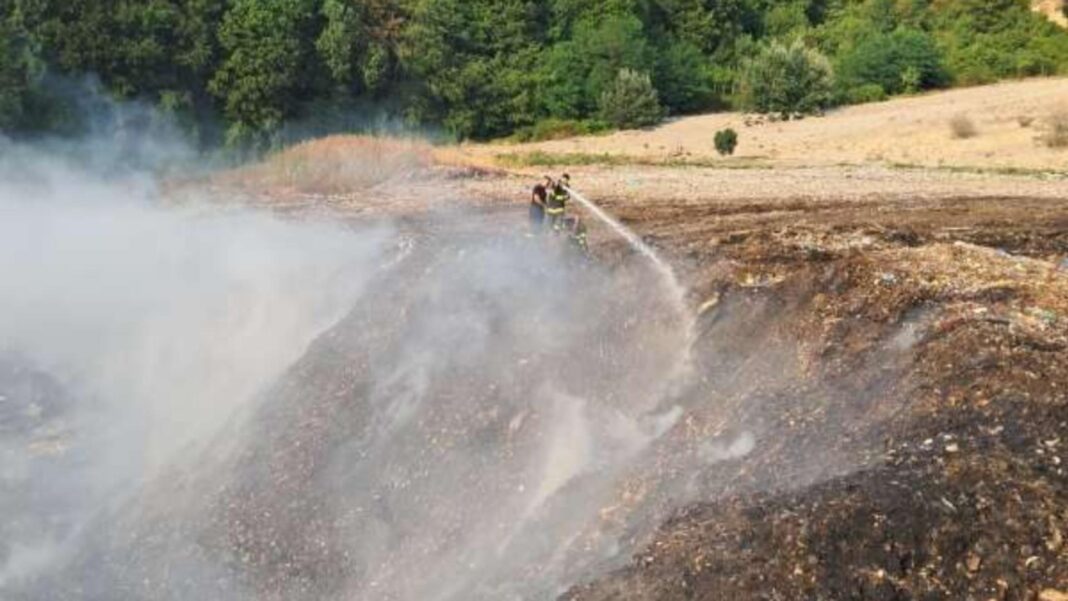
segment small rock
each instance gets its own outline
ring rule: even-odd
[[[946,446],[945,449],[946,452],[952,454],[959,452],[960,449],[958,444],[954,443],[953,443]]]
[[[1064,540],[1061,532],[1051,518],[1050,523],[1050,535],[1045,542],[1047,549],[1053,552],[1057,552],[1062,548]]]
[[[1039,601],[1068,601],[1068,592],[1051,589],[1044,589],[1039,595]]]
[[[966,566],[969,572],[977,572],[981,566],[982,560],[978,555],[973,554],[969,554],[966,560]]]

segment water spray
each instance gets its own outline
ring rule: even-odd
[[[579,192],[569,187],[565,187],[571,196],[623,238],[637,251],[646,257],[673,289],[679,291],[681,298],[683,289],[679,283],[673,269],[657,254],[655,250],[636,234],[587,198]]]
[[[645,257],[655,269],[670,292],[672,302],[681,319],[684,320],[685,344],[686,353],[674,380],[683,380],[691,371],[691,351],[694,338],[695,325],[693,316],[686,305],[685,296],[685,289],[680,283],[674,270],[653,248],[634,232],[609,214],[578,191],[565,186],[565,190],[578,202],[625,240],[636,251]]]

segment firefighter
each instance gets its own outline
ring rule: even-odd
[[[539,232],[543,227],[546,214],[546,208],[548,197],[548,192],[552,183],[551,177],[545,176],[545,183],[539,183],[534,186],[532,193],[530,206],[529,210],[531,226],[535,232]]]
[[[562,181],[557,181],[553,185],[549,194],[546,209],[550,224],[554,232],[561,232],[564,226],[564,218],[569,197]]]
[[[567,205],[572,199],[570,177],[568,173],[564,173],[559,180],[559,187],[564,196],[564,200],[565,210]]]

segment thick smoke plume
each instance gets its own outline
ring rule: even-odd
[[[8,146],[0,199],[0,449],[4,456],[0,482],[0,594],[12,599],[549,599],[597,569],[623,562],[637,534],[626,517],[642,497],[622,494],[631,470],[680,416],[674,395],[688,359],[691,323],[673,291],[642,260],[608,269],[583,258],[562,241],[529,237],[508,217],[443,212],[405,220],[399,227],[285,221],[256,211],[166,207],[151,178],[120,170],[94,171]]]
[[[302,354],[312,340],[344,315],[363,291],[379,260],[388,252],[389,230],[377,229],[356,233],[325,223],[293,224],[254,212],[219,213],[162,207],[149,178],[138,172],[105,178],[70,161],[11,144],[4,146],[0,184],[0,378],[0,439],[4,467],[0,484],[0,591],[50,570],[75,549],[91,521],[152,481],[163,468],[207,441],[223,435],[257,394]]]

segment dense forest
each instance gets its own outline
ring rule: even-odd
[[[650,124],[667,115],[736,108],[793,115],[933,88],[1068,71],[1068,33],[1030,11],[1027,0],[0,0],[0,130],[11,136],[76,131],[79,125],[71,104],[89,80],[111,97],[144,101],[173,116],[206,145],[265,146],[308,132],[358,128],[373,118],[436,129],[456,138],[534,137],[560,129],[579,131]]]

